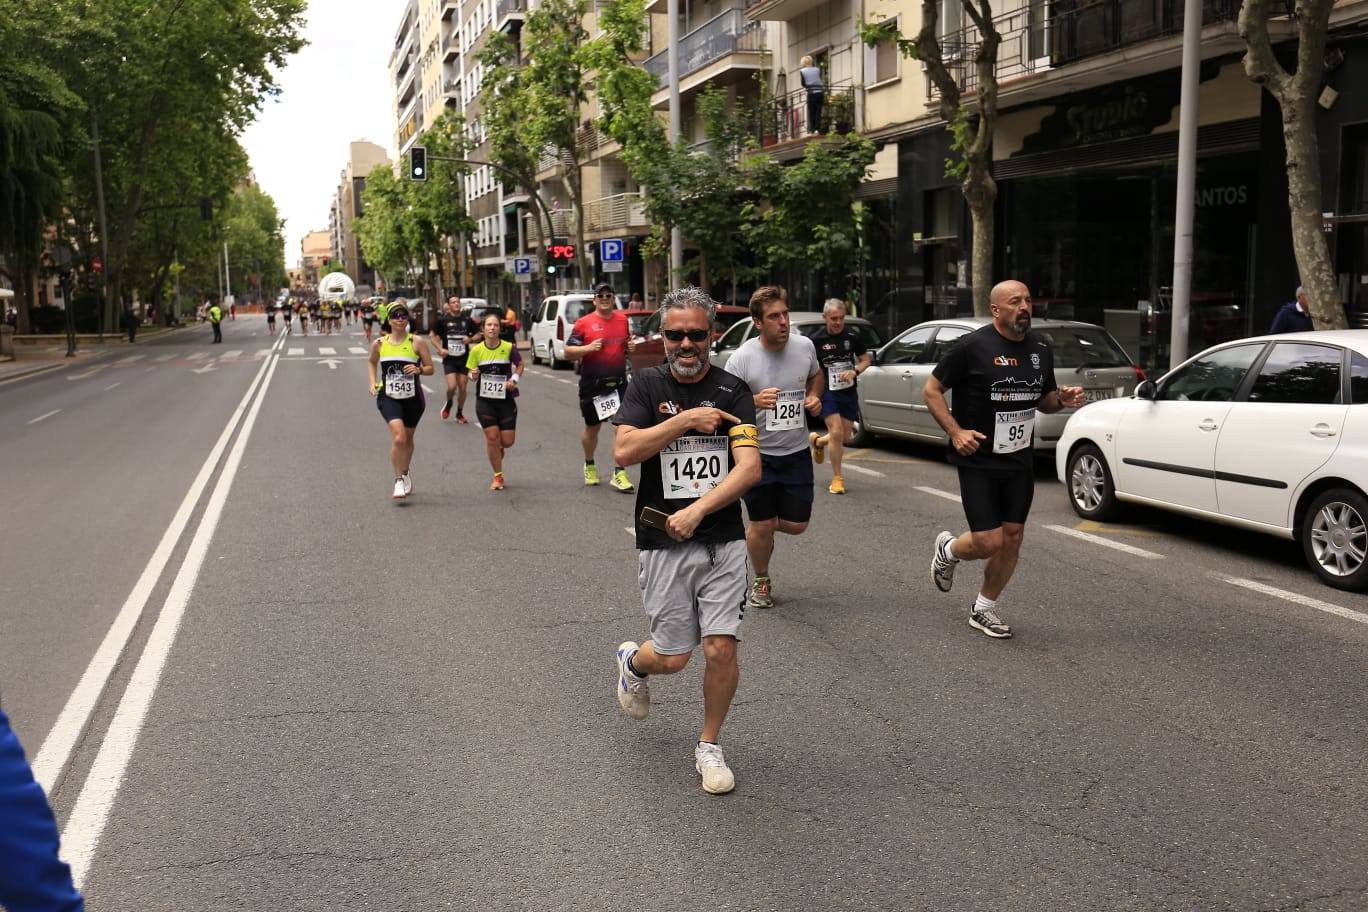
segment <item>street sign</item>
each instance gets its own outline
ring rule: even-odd
[[[619,273],[624,271],[624,264],[625,245],[622,239],[605,239],[600,241],[600,261],[603,273]]]
[[[525,284],[530,284],[533,265],[532,259],[528,257],[517,257],[511,261],[513,266],[512,271],[515,278],[515,282]]]

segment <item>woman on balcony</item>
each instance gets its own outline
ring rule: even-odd
[[[823,133],[821,120],[825,89],[823,75],[821,69],[815,65],[813,57],[809,55],[801,57],[799,74],[800,84],[806,92],[807,110],[807,133]]]

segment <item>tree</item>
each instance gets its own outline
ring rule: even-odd
[[[998,190],[991,172],[991,148],[998,112],[997,60],[1001,37],[993,22],[991,0],[961,0],[961,4],[978,33],[973,55],[977,85],[972,97],[966,98],[957,79],[947,66],[938,27],[941,0],[921,0],[921,27],[914,38],[904,38],[894,21],[861,24],[862,39],[870,46],[893,40],[903,56],[920,62],[936,88],[938,109],[952,135],[954,148],[961,156],[959,161],[947,160],[946,175],[959,178],[962,192],[970,210],[972,226],[971,280],[975,315],[988,315],[993,275],[994,237],[994,206]]]
[[[517,46],[508,35],[502,32],[492,32],[477,59],[486,69],[479,96],[481,107],[480,122],[489,146],[488,158],[505,173],[516,176],[516,182],[526,188],[535,188],[539,147],[535,146],[526,113],[529,103],[525,79],[525,71],[519,59]],[[530,203],[539,247],[549,244],[552,238],[543,236],[544,217],[537,197],[533,196]]]
[[[242,187],[233,195],[225,214],[224,236],[229,250],[229,259],[247,280],[247,285],[255,287],[255,299],[260,300],[266,296],[266,290],[279,288],[287,284],[285,268],[283,226],[273,199],[253,183]]]
[[[413,259],[409,233],[405,226],[408,205],[403,186],[388,168],[378,168],[369,173],[362,197],[362,214],[355,220],[354,227],[364,257],[390,285],[397,284],[392,280],[408,271]]]
[[[1296,70],[1291,74],[1276,58],[1269,35],[1267,0],[1243,0],[1237,26],[1247,48],[1244,65],[1247,76],[1274,96],[1282,116],[1293,248],[1301,279],[1308,294],[1311,316],[1316,329],[1347,329],[1347,317],[1341,304],[1325,235],[1321,223],[1322,193],[1316,107],[1324,73],[1329,19],[1335,0],[1297,0],[1292,18],[1297,31]]]
[[[844,136],[835,135],[808,144],[800,161],[790,166],[779,165],[764,155],[750,157],[745,166],[758,197],[742,206],[742,231],[762,264],[771,269],[780,266],[816,269],[826,273],[828,294],[845,291],[845,281],[856,265],[865,211],[855,203],[855,194],[876,157],[875,143],[855,133]]]
[[[93,130],[99,126],[109,220],[108,303],[120,299],[150,183],[186,152],[177,135],[198,126],[235,137],[254,118],[264,97],[276,91],[275,76],[301,44],[305,0],[182,0],[149,6],[140,14],[131,16],[127,0],[87,0],[81,12],[75,53],[65,60],[67,82],[89,107]],[[93,211],[97,187],[88,165],[72,162],[82,210]]]

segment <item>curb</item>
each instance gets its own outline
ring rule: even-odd
[[[0,378],[0,386],[16,381],[29,378],[46,373],[54,372],[73,367],[79,364],[95,363],[118,353],[118,349],[109,347],[107,342],[104,346],[96,346],[99,350],[94,352],[90,358],[78,361],[70,361],[66,360],[35,366],[29,369],[14,372]],[[158,332],[134,342],[134,347],[151,339],[166,337],[193,328],[189,326],[182,326],[174,329]],[[130,347],[125,340],[119,346],[124,349]]]
[[[74,363],[59,362],[35,367],[26,370],[18,371],[0,378],[0,385],[32,377],[44,373],[53,372],[74,366]]]

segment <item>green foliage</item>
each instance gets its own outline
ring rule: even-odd
[[[746,170],[757,196],[744,206],[742,234],[755,252],[759,262],[769,269],[786,266],[821,268],[833,275],[845,276],[855,266],[865,209],[855,205],[854,196],[875,158],[875,145],[863,136],[854,134],[834,136],[808,144],[800,161],[786,168],[761,155],[746,159]]]
[[[282,225],[274,201],[256,185],[250,183],[238,190],[231,198],[224,216],[224,239],[228,246],[230,263],[242,275],[255,277],[254,284],[258,298],[267,295],[271,290],[288,284],[285,268]]]

